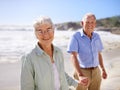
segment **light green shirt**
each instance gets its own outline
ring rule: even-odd
[[[52,68],[52,64],[50,60],[50,58],[37,44],[36,47],[30,52],[24,56],[22,58],[22,62],[21,79],[21,90],[54,90],[55,86],[54,85],[54,73]],[[53,58],[57,68],[59,74],[60,86],[60,90],[68,90],[68,84],[70,85],[72,85],[76,87],[79,84],[75,81],[65,73],[64,68],[64,62],[63,55],[60,49],[54,46],[52,47],[54,47]],[[68,83],[67,82],[68,80]]]

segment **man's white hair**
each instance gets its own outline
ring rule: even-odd
[[[92,13],[87,13],[83,16],[82,21],[84,22],[85,21],[87,17],[92,16],[96,19],[95,15]]]

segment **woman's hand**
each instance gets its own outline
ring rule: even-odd
[[[88,77],[83,76],[79,76],[79,83],[84,86],[87,86],[89,84],[89,80]]]

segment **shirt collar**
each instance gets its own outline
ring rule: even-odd
[[[43,50],[39,47],[38,42],[35,48],[35,53],[36,51],[37,55],[41,55],[45,53],[44,50]],[[58,52],[60,50],[55,46],[53,45],[54,50],[53,48],[54,52]]]
[[[83,31],[83,29],[80,29],[80,33],[81,37],[86,36]]]
[[[83,29],[84,28],[80,29],[80,33],[81,37],[86,36],[84,32],[83,33]],[[96,36],[95,35],[93,31],[92,33],[92,37]]]
[[[38,54],[36,55],[41,55],[45,52],[39,47],[38,42],[35,48],[35,52]]]

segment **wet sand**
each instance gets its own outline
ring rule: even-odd
[[[0,63],[0,90],[20,90],[20,71],[21,63],[19,62],[15,62],[17,63]]]

